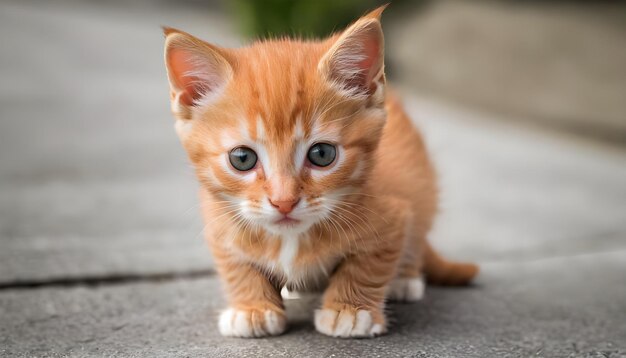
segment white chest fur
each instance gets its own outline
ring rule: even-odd
[[[281,237],[281,246],[279,255],[278,262],[284,274],[288,278],[292,276],[294,272],[295,260],[298,255],[300,247],[300,237]]]
[[[320,258],[314,262],[310,263],[305,263],[298,259],[303,250],[311,249],[306,241],[310,239],[306,237],[286,237],[280,237],[281,245],[277,260],[271,263],[272,271],[285,279],[287,287],[301,289],[316,289],[322,287],[327,283],[329,275],[336,264],[337,260],[326,258]]]

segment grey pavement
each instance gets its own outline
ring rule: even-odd
[[[372,340],[336,340],[316,334],[309,320],[316,298],[288,302],[291,328],[284,336],[266,339],[242,340],[221,338],[216,331],[216,317],[224,303],[209,253],[203,242],[193,173],[176,138],[169,113],[159,25],[178,26],[211,41],[227,45],[239,44],[230,23],[216,9],[198,4],[178,7],[159,2],[55,2],[3,1],[0,5],[0,218],[0,354],[12,356],[399,356],[468,357],[503,356],[592,356],[626,357],[626,149],[511,121],[505,116],[479,112],[402,87],[407,109],[424,134],[441,177],[442,208],[431,239],[449,257],[478,261],[483,268],[476,286],[460,289],[429,287],[424,301],[413,305],[390,305],[393,326],[387,336]]]
[[[282,336],[265,339],[222,338],[217,331],[216,317],[224,302],[216,289],[216,278],[94,287],[52,288],[7,291],[0,294],[0,313],[5,320],[0,329],[0,352],[8,355],[49,356],[160,356],[321,357],[488,357],[536,356],[541,357],[619,357],[625,355],[626,317],[624,302],[626,295],[623,273],[626,268],[625,251],[611,253],[543,259],[520,263],[486,264],[477,286],[468,288],[429,288],[423,302],[407,305],[395,304],[388,307],[394,325],[389,335],[371,340],[350,340],[329,338],[316,333],[309,318],[316,300],[288,301],[291,328]]]
[[[192,171],[173,131],[173,121],[169,113],[168,90],[162,60],[163,37],[159,26],[165,23],[205,34],[212,28],[228,28],[224,20],[203,8],[204,17],[196,15],[190,9],[182,12],[175,7],[153,7],[147,1],[136,7],[120,4],[109,6],[82,2],[48,3],[15,1],[0,3],[0,18],[4,49],[1,53],[0,112],[2,116],[0,127],[0,203],[0,224],[3,248],[0,252],[0,281],[35,280],[73,276],[97,276],[110,273],[148,273],[206,268],[209,259],[200,234],[201,224],[197,218],[196,188]],[[234,41],[226,36],[211,36],[214,40],[228,44]]]

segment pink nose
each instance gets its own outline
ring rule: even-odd
[[[272,201],[271,199],[269,200],[272,206],[274,206],[280,213],[285,215],[289,214],[298,203],[300,199],[298,198],[299,199],[287,200],[280,200]]]

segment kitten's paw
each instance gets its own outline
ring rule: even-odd
[[[387,297],[389,300],[401,302],[415,302],[423,298],[425,289],[425,283],[423,277],[401,277],[393,280],[389,285],[387,289]]]
[[[285,314],[270,310],[241,310],[230,308],[220,314],[218,327],[220,332],[223,336],[238,337],[259,337],[279,335],[285,331],[286,327],[286,319]]]
[[[361,338],[375,337],[384,334],[386,331],[385,322],[375,323],[371,312],[367,310],[350,310],[346,309],[337,311],[337,310],[325,308],[327,309],[319,309],[315,311],[315,326],[317,331],[329,336],[346,338],[350,337]]]

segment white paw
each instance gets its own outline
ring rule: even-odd
[[[230,308],[220,314],[219,323],[219,331],[223,336],[238,337],[260,337],[278,335],[284,332],[286,328],[286,316],[271,310],[239,310]]]
[[[288,300],[294,299],[298,299],[302,298],[301,294],[299,292],[295,291],[291,291],[286,288],[288,287],[283,287],[281,290],[281,295],[283,299]]]
[[[422,277],[414,278],[403,277],[394,279],[389,285],[387,289],[387,298],[394,301],[413,302],[420,300],[424,297],[425,285],[424,279]]]
[[[347,310],[338,311],[330,309],[319,309],[315,311],[315,326],[318,331],[329,336],[346,338],[349,337],[372,337],[380,335],[386,332],[385,324],[374,323],[370,312],[366,310],[359,310],[355,313]]]

